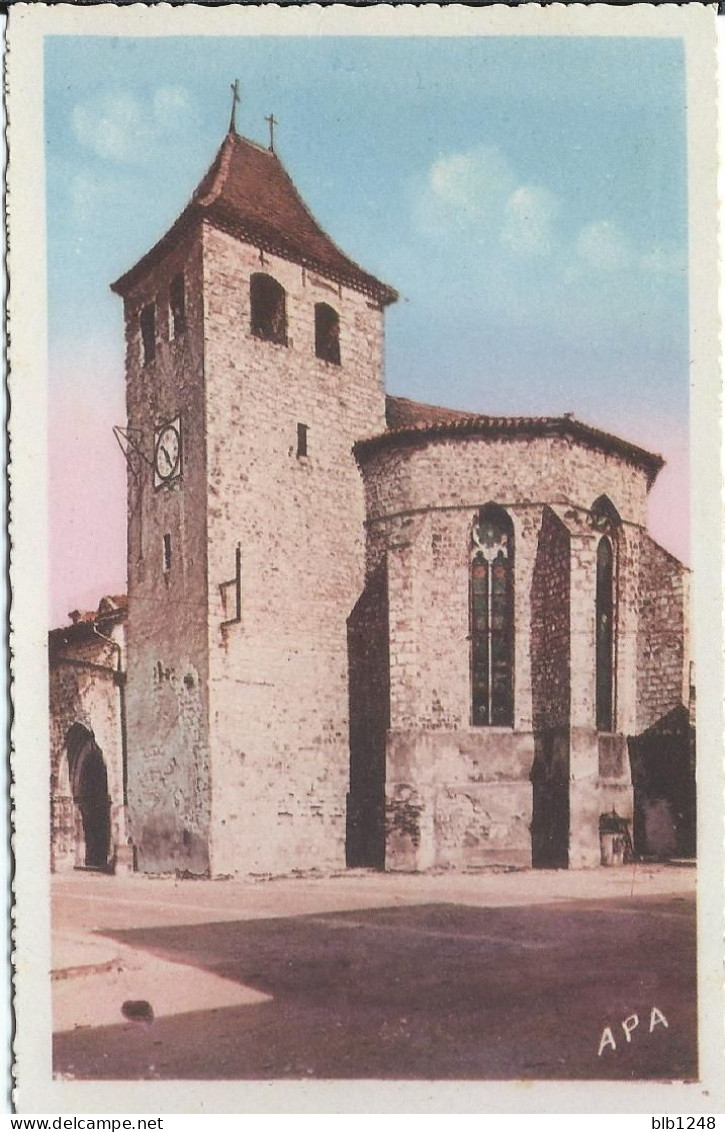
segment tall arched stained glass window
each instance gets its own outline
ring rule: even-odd
[[[614,556],[613,547],[609,537],[605,536],[600,539],[597,551],[596,604],[596,726],[599,731],[610,732],[613,728],[614,654]]]
[[[489,505],[480,512],[472,532],[470,598],[471,640],[472,724],[476,726],[494,725],[509,726],[513,725],[513,673],[514,651],[513,583],[514,547],[513,526],[506,512],[497,506]]]

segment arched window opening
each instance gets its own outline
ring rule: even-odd
[[[482,509],[472,531],[470,594],[472,709],[472,725],[513,726],[514,627],[513,602],[514,537],[511,519],[501,508],[490,505]]]
[[[340,348],[340,325],[338,312],[325,303],[317,303],[315,307],[315,348],[316,356],[329,362],[339,365],[341,364]]]
[[[616,508],[608,496],[602,495],[593,503],[590,511],[592,526],[597,530],[603,533],[611,533],[615,531],[621,523],[621,518]]]
[[[596,726],[599,731],[610,732],[613,728],[614,659],[614,551],[609,537],[605,536],[600,539],[597,551],[596,600]]]
[[[286,293],[283,287],[269,275],[258,273],[252,275],[250,283],[251,325],[251,333],[266,341],[282,345],[287,345]]]

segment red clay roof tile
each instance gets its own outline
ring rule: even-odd
[[[353,447],[355,458],[361,464],[382,449],[398,446],[419,446],[434,438],[452,438],[464,435],[484,435],[495,439],[520,436],[555,436],[569,439],[599,451],[613,452],[646,472],[648,487],[652,485],[664,463],[663,458],[619,437],[588,425],[569,416],[559,417],[508,417],[473,414],[388,396],[386,402],[387,431],[375,436],[359,440]]]
[[[369,295],[385,306],[397,300],[397,293],[346,256],[323,230],[305,204],[276,154],[234,133],[228,133],[212,164],[195,191],[189,203],[170,230],[138,263],[111,285],[115,292],[123,295],[159,260],[177,237],[203,218],[268,251],[313,269],[337,281]]]

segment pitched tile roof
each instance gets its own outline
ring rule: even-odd
[[[464,411],[441,407],[418,402],[405,398],[386,395],[386,422],[389,430],[427,424],[439,424],[469,418],[470,414]]]
[[[397,446],[423,446],[429,439],[450,438],[467,435],[482,435],[495,439],[548,436],[568,439],[600,451],[614,453],[647,472],[647,487],[651,487],[664,464],[663,458],[619,437],[588,425],[568,415],[563,417],[503,417],[469,413],[388,396],[386,400],[386,419],[388,427],[384,433],[358,441],[352,449],[359,465],[382,449]]]
[[[111,285],[113,291],[123,295],[160,259],[176,239],[202,218],[272,253],[307,267],[369,295],[385,306],[397,300],[397,293],[346,256],[323,230],[305,204],[276,154],[230,131],[225,138],[212,164],[193,194],[189,203],[167,234],[128,271]]]
[[[71,641],[77,642],[83,639],[89,639],[93,637],[93,626],[97,624],[106,627],[111,627],[126,620],[128,613],[128,599],[126,594],[119,595],[104,595],[100,600],[97,610],[74,610],[69,613],[71,624],[63,626],[50,630],[49,636],[51,643],[62,644]]]

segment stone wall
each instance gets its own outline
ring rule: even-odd
[[[128,480],[128,792],[131,829],[141,871],[183,871],[202,874],[209,870],[210,775],[208,748],[207,580],[206,565],[207,524],[203,299],[201,237],[198,231],[187,236],[128,295],[125,302],[128,427],[146,459],[130,453]],[[152,467],[156,427],[180,417],[183,475],[170,486],[155,486]],[[186,295],[186,331],[173,341],[169,324],[169,288],[173,277],[184,272]],[[143,364],[139,312],[151,301],[156,304],[156,358]],[[171,539],[171,566],[164,570],[163,536]]]
[[[685,646],[688,640],[687,623],[689,618],[687,591],[688,571],[643,531],[639,535],[639,601],[640,611],[637,640],[637,733],[645,731],[679,705],[688,703],[689,660]]]
[[[70,730],[81,725],[93,737],[103,757],[108,777],[108,794],[111,800],[111,836],[110,859],[114,859],[127,840],[124,810],[121,693],[116,667],[117,651],[98,637],[78,641],[60,642],[57,633],[51,635],[49,662],[51,836],[51,869],[60,871],[84,864],[82,825],[71,787],[68,762],[67,741]],[[120,641],[120,634],[117,630],[113,635]]]
[[[613,513],[625,516],[628,531],[644,520],[647,474],[622,458],[554,438],[440,437],[434,432],[410,445],[390,445],[360,456],[368,507],[368,563],[387,557],[390,648],[390,724],[386,760],[388,827],[386,862],[390,868],[460,867],[494,863],[530,864],[533,838],[537,864],[589,866],[599,862],[599,815],[615,805],[622,816],[632,816],[632,793],[625,739],[618,723],[612,735],[598,735],[595,717],[595,612],[597,531],[589,517],[593,502],[606,495]],[[470,531],[479,508],[490,501],[506,509],[514,525],[515,688],[513,728],[471,727],[469,616]],[[631,632],[636,631],[636,558],[622,526],[617,602],[621,614],[622,648],[615,659],[617,685],[634,686],[636,676]]]
[[[569,533],[566,527],[548,507],[543,512],[531,590],[531,633],[530,642],[532,677],[532,715],[535,731],[569,728],[571,671],[570,652],[570,558],[571,554]]]
[[[371,525],[371,539],[384,539],[388,557],[391,728],[387,746],[386,789],[388,815],[387,866],[393,868],[459,867],[496,863],[530,863],[531,786],[529,776],[534,751],[530,726],[519,735],[506,728],[472,728],[471,721],[470,658],[470,579],[471,531],[477,510],[470,508],[434,510],[400,516]],[[511,509],[515,530],[515,610],[524,609],[523,625],[517,617],[515,641],[515,718],[531,718],[530,687],[527,702],[526,611],[530,569],[529,509]]]
[[[676,856],[693,857],[696,852],[696,802],[695,735],[690,686],[689,571],[643,531],[638,533],[640,615],[636,639],[637,671],[636,729],[630,733],[629,746],[635,790],[635,848],[645,856],[666,857]]]
[[[532,861],[536,866],[565,867],[568,863],[569,839],[569,739],[571,680],[571,551],[569,530],[549,507],[543,511],[531,588],[531,624],[532,714],[535,739],[535,757],[533,769]]]
[[[501,437],[493,439],[481,434],[439,438],[433,435],[414,446],[389,446],[364,459],[368,518],[436,507],[480,506],[491,500],[505,507],[515,503],[568,503],[588,509],[599,496],[608,496],[624,521],[644,526],[646,522],[647,477],[643,471],[614,453],[599,452],[577,441],[554,437]]]
[[[532,736],[507,729],[484,728],[473,730],[427,732],[423,730],[390,731],[387,744],[386,814],[387,824],[386,866],[392,870],[423,870],[433,868],[471,868],[489,865],[529,865],[531,861],[530,826],[532,814],[530,771],[533,758]]]
[[[212,755],[213,871],[263,873],[344,867],[350,750],[347,621],[363,589],[363,487],[350,451],[356,438],[384,429],[382,311],[366,296],[206,226],[204,232],[206,418],[208,453],[208,594]],[[286,289],[287,345],[261,340],[250,332],[250,275],[266,272]],[[314,306],[321,301],[333,307],[340,316],[340,366],[315,356]],[[241,556],[241,621],[231,622],[226,583],[234,577],[237,546]],[[297,429],[307,426],[307,455],[297,455]]]

